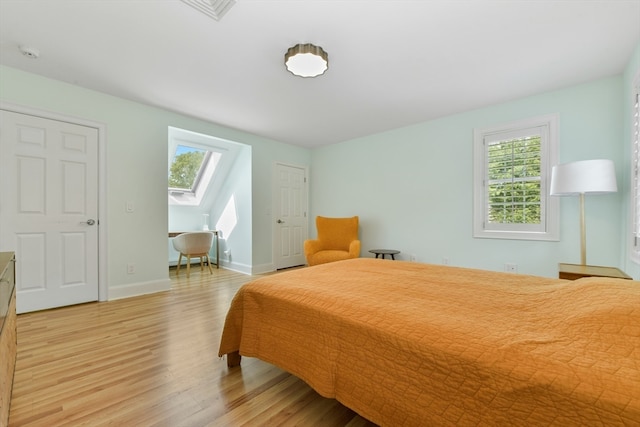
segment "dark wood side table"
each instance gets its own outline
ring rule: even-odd
[[[400,251],[399,250],[379,249],[373,249],[368,251],[371,253],[375,253],[377,259],[379,256],[383,259],[385,259],[385,255],[390,255],[391,259],[395,261],[395,255],[400,253]]]
[[[614,267],[608,267],[585,265],[576,264],[558,263],[559,271],[559,278],[561,279],[576,280],[583,277],[601,277],[627,279],[632,280],[632,278],[619,269]]]

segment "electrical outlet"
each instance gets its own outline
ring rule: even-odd
[[[449,265],[450,263],[450,261],[448,257],[443,257],[442,260],[442,264],[445,265]]]
[[[136,270],[136,268],[135,264],[132,263],[128,263],[127,266],[127,274],[135,274]]]
[[[504,271],[507,272],[516,273],[517,271],[517,264],[511,263],[505,263],[504,266]]]
[[[410,261],[412,262],[416,262],[417,258],[415,254],[411,254],[410,257]]]

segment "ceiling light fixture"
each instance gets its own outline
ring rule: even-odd
[[[288,71],[297,76],[304,77],[315,77],[324,73],[328,68],[328,55],[321,47],[309,44],[298,44],[288,49],[285,55],[285,64]]]

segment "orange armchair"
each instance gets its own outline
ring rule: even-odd
[[[317,216],[316,221],[318,236],[317,240],[305,240],[304,245],[304,250],[308,265],[311,266],[336,261],[359,257],[361,245],[360,240],[358,240],[358,229],[359,217],[355,216],[350,218],[332,218]]]

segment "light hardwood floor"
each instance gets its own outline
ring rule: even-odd
[[[10,426],[344,426],[375,426],[334,400],[321,397],[302,381],[274,366],[253,358],[243,358],[241,368],[227,369],[225,360],[216,356],[225,315],[231,299],[239,287],[253,278],[221,268],[212,275],[193,269],[190,279],[175,277],[175,271],[171,271],[172,291],[108,302],[85,304],[18,316],[18,354],[10,414]]]

